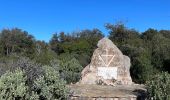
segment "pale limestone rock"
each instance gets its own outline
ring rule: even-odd
[[[107,38],[104,38],[100,40],[97,45],[98,47],[94,52],[91,61],[91,63],[84,68],[81,74],[82,76],[80,77],[82,77],[78,84],[99,84],[97,83],[102,82],[101,84],[109,85],[122,84],[132,84],[132,80],[130,76],[130,71],[129,73],[131,63],[130,62],[130,58],[127,56],[123,55],[121,51],[117,48],[117,46],[113,44],[113,42]]]

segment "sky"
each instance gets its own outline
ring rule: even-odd
[[[110,23],[114,24],[119,21],[125,22],[126,27],[135,29],[141,33],[149,28],[154,28],[159,30],[164,29],[170,30],[170,0],[0,0],[0,30],[6,28],[10,29],[16,27],[28,32],[34,36],[38,40],[44,40],[48,42],[54,33],[58,33],[62,31],[66,32],[70,32],[79,31],[85,29],[90,29],[97,28],[101,30],[107,37],[108,33],[104,26],[106,23]]]

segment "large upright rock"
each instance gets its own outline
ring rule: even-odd
[[[81,79],[79,82],[79,84],[103,84],[107,85],[124,84],[132,84],[132,79],[131,79],[129,70],[130,68],[130,58],[127,56],[123,55],[121,51],[114,45],[112,41],[107,38],[104,38],[100,40],[97,45],[98,47],[94,52],[91,61],[91,63],[84,68],[81,74],[82,74]]]

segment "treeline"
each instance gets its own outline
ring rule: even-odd
[[[99,29],[95,29],[89,30],[88,29],[77,32],[68,33],[62,32],[53,34],[52,38],[50,39],[49,43],[42,41],[37,40],[31,35],[27,32],[17,28],[12,29],[3,29],[0,33],[0,76],[1,74],[0,83],[0,95],[1,99],[7,100],[13,98],[20,100],[31,98],[34,100],[55,99],[66,99],[66,95],[68,92],[65,86],[66,84],[75,83],[80,79],[80,74],[83,68],[90,62],[93,51],[96,47],[97,43],[104,35]],[[166,84],[170,83],[169,77],[162,77],[169,74],[170,70],[169,68],[170,64],[170,30],[163,30],[149,29],[142,33],[139,32],[134,29],[129,29],[123,24],[108,24],[105,26],[109,33],[108,39],[109,38],[115,43],[124,54],[130,56],[132,65],[130,70],[132,78],[135,83],[148,84],[148,87],[153,87],[148,89],[149,91],[150,97],[155,97],[155,100],[161,100],[162,96],[167,99],[170,92],[170,86],[168,85],[161,87],[160,83],[155,80],[155,77],[161,77],[160,80],[166,80]],[[20,77],[20,83],[16,82],[16,77]],[[157,90],[158,86],[161,90]],[[164,91],[162,94],[162,89]],[[165,94],[168,94],[166,97]]]
[[[120,48],[123,53],[123,54],[128,55],[131,59],[132,66],[131,67],[131,75],[133,79],[134,82],[140,83],[144,83],[149,80],[152,76],[153,75],[157,74],[163,71],[166,72],[170,72],[170,67],[169,69],[170,63],[170,30],[163,30],[157,31],[159,30],[149,28],[149,29],[142,33],[140,33],[133,29],[127,29],[123,24],[119,24],[115,25],[108,24],[107,26],[107,30],[108,28],[110,34],[109,38]]]

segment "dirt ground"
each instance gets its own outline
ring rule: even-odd
[[[72,96],[83,97],[137,97],[143,95],[147,94],[146,93],[146,90],[144,85],[136,85],[138,84],[130,85],[122,85],[112,86],[96,85],[81,85],[75,84],[73,85],[68,85],[68,86],[70,89]]]

